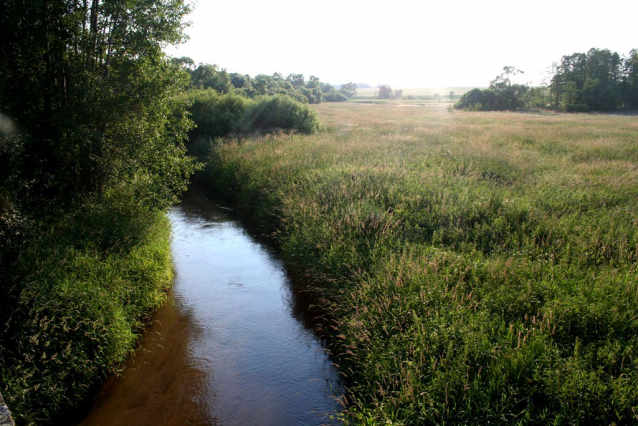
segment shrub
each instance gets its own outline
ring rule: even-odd
[[[325,95],[324,100],[327,102],[343,102],[348,101],[348,97],[341,93],[340,93],[333,89]]]
[[[455,106],[456,109],[462,109],[472,111],[496,111],[508,109],[494,91],[490,90],[482,90],[477,88],[465,93]]]
[[[319,123],[316,114],[309,106],[300,103],[287,96],[278,95],[276,96],[259,98],[246,110],[238,124],[238,130],[242,133],[260,133],[281,130],[291,130],[308,134],[317,131],[319,127]]]
[[[191,117],[196,124],[195,128],[189,132],[189,138],[191,142],[196,142],[200,139],[207,139],[223,136],[235,132],[235,127],[246,108],[252,101],[247,98],[233,94],[222,94],[211,89],[207,90],[191,90],[185,96],[191,103],[189,110]]]
[[[223,94],[210,90],[192,90],[182,96],[190,103],[189,111],[196,127],[188,133],[190,141],[188,145],[189,152],[199,158],[205,158],[212,140],[232,134],[251,134],[282,130],[290,130],[302,133],[311,133],[319,129],[319,123],[313,110],[306,104],[288,95],[282,94],[251,99],[231,93]],[[343,95],[338,94],[344,100],[348,100]],[[307,99],[301,95],[302,101]]]
[[[0,380],[3,394],[19,424],[43,424],[54,422],[87,397],[95,385],[127,358],[143,326],[146,315],[162,304],[172,280],[172,265],[170,255],[170,225],[164,213],[132,207],[130,197],[110,196],[103,203],[89,204],[73,212],[66,213],[60,220],[48,225],[38,225],[37,238],[24,245],[14,267],[17,296],[12,298],[11,311],[3,325],[0,352]]]

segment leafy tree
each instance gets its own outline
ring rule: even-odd
[[[455,106],[458,109],[464,109],[476,111],[493,111],[516,110],[524,105],[525,95],[529,88],[525,85],[513,84],[511,78],[515,75],[522,74],[522,71],[510,66],[503,67],[503,73],[498,76],[490,83],[490,86],[488,90],[475,89],[464,94]]]
[[[356,83],[349,82],[345,84],[344,84],[340,87],[339,92],[344,95],[349,99],[353,98],[357,93],[357,87]]]
[[[336,90],[331,84],[327,83],[321,83],[321,90],[323,94],[326,94]]]
[[[515,84],[512,83],[512,77],[525,73],[523,71],[511,66],[505,66],[502,73],[491,82],[489,88],[496,94],[497,98],[496,109],[503,110],[515,110],[523,106],[523,96],[528,89],[527,85]]]
[[[382,85],[380,87],[379,85],[377,97],[379,99],[391,99],[394,97],[394,93],[390,85]]]
[[[303,74],[290,74],[286,79],[290,82],[291,82],[294,87],[299,88],[304,86],[305,82]]]
[[[630,109],[638,107],[635,100],[636,58],[635,51],[630,52],[629,57],[622,59],[618,53],[605,49],[591,49],[586,53],[576,53],[564,56],[559,63],[554,64],[552,71],[551,81],[549,86],[552,100],[552,107],[559,109],[572,111],[593,110],[607,110]]]
[[[638,109],[638,50],[632,50],[629,55],[629,57],[625,59],[623,70],[624,77],[623,82],[623,107],[626,109]]]
[[[171,58],[170,61],[174,64],[180,66],[184,68],[188,71],[193,71],[196,67],[195,63],[192,58],[184,56],[183,57],[175,58]]]
[[[184,25],[181,20],[189,10],[183,0],[72,1],[68,0],[13,0],[0,3],[0,110],[14,121],[22,132],[24,162],[19,174],[29,185],[31,199],[68,200],[94,193],[100,195],[109,187],[127,185],[134,186],[139,202],[159,207],[166,207],[183,188],[194,165],[186,156],[182,142],[190,125],[184,106],[173,98],[188,84],[186,72],[166,58],[162,51],[164,44],[182,42]]]
[[[191,72],[191,82],[194,88],[206,89],[211,88],[222,93],[228,93],[234,89],[231,76],[225,69],[220,69],[217,65],[205,64],[200,64],[195,70]]]
[[[343,94],[339,92],[338,92],[333,88],[328,92],[323,94],[324,96],[324,100],[327,102],[343,102],[348,101],[348,98]]]

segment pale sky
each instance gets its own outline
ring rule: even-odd
[[[508,64],[526,72],[518,82],[540,84],[548,67],[564,55],[586,51],[593,47],[609,49],[625,56],[633,48],[638,49],[638,0],[384,0],[327,0],[317,1],[293,0],[197,0],[192,14],[188,18],[192,26],[187,30],[190,40],[177,48],[170,48],[166,51],[173,56],[189,56],[196,62],[215,64],[232,72],[245,74],[302,73],[307,78],[312,74],[331,84],[351,82],[390,85],[395,88],[485,86]]]

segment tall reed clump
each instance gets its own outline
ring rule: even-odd
[[[323,308],[330,312],[336,330],[333,337],[339,363],[350,382],[345,421],[354,424],[632,424],[638,410],[638,208],[638,123],[632,117],[468,113],[384,105],[324,105],[316,107],[327,130],[314,135],[274,135],[251,141],[227,141],[212,152],[204,172],[216,193],[237,200],[238,208],[276,239],[285,262],[319,287]]]
[[[13,276],[17,284],[11,302],[2,305],[11,310],[6,323],[2,325],[2,347],[0,351],[0,381],[2,392],[18,424],[42,424],[59,421],[61,415],[87,397],[89,391],[130,354],[149,314],[163,303],[172,280],[172,265],[170,255],[170,226],[164,212],[139,209],[131,199],[120,194],[111,194],[102,202],[88,203],[58,218],[52,223],[38,225],[21,251]]]

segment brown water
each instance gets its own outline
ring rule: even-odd
[[[295,294],[282,266],[275,256],[226,211],[216,207],[198,195],[192,194],[169,213],[173,229],[173,254],[176,276],[170,304],[157,313],[138,350],[119,377],[110,379],[101,390],[94,406],[81,425],[314,425],[338,423],[329,418],[341,410],[335,398],[343,392],[338,373],[309,324],[307,309]]]

